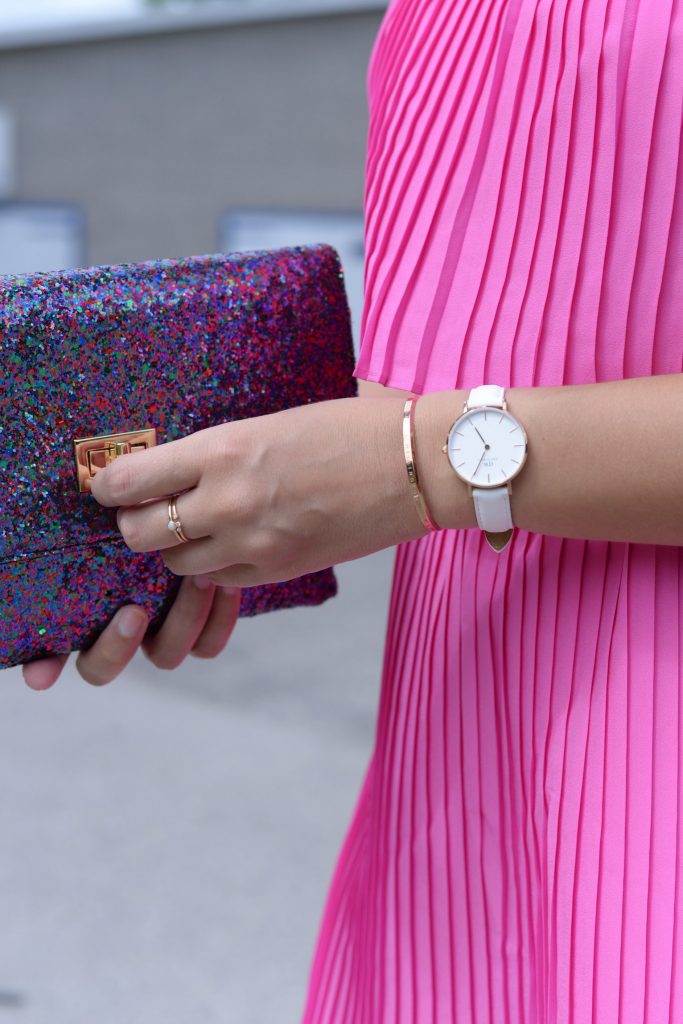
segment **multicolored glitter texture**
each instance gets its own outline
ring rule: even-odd
[[[132,553],[116,526],[116,510],[101,507],[91,495],[78,492],[73,449],[74,438],[156,426],[158,445],[215,424],[357,393],[351,325],[342,267],[335,248],[322,244],[0,278],[0,667],[10,667],[48,654],[88,648],[120,606],[131,602],[143,605],[151,617],[149,633],[158,630],[182,581],[165,567],[159,553]],[[290,581],[243,589],[240,616],[251,616],[278,608],[321,603],[338,592],[334,570],[330,568]]]

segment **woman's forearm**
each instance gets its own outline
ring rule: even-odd
[[[547,387],[514,387],[505,389],[508,408],[521,422],[529,436],[526,465],[512,482],[511,507],[515,526],[530,531],[566,537],[683,545],[683,373],[596,383]],[[415,421],[417,457],[423,491],[436,522],[447,528],[477,527],[473,502],[466,485],[455,473],[442,449],[450,426],[462,412],[468,391],[461,389],[424,394],[416,406]]]

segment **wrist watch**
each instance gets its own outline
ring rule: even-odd
[[[469,390],[462,415],[453,423],[442,451],[446,454],[455,473],[466,483],[473,498],[477,521],[492,549],[499,553],[509,544],[514,528],[510,508],[511,480],[522,470],[527,454],[527,436],[522,424],[508,411],[505,399],[505,387],[485,383]]]

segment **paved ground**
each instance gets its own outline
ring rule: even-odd
[[[314,939],[330,875],[360,784],[372,742],[394,549],[339,567],[340,595],[319,608],[283,611],[241,622],[222,657],[210,663],[192,660],[176,673],[161,673],[139,655],[123,677],[102,690],[91,689],[70,669],[51,692],[29,692],[15,669],[3,673],[0,694],[0,816],[0,1024],[298,1024]]]

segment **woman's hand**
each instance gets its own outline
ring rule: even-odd
[[[77,654],[75,665],[83,679],[97,686],[109,682],[122,672],[139,647],[158,668],[176,668],[188,654],[211,658],[224,649],[238,619],[240,586],[289,578],[350,559],[423,534],[408,486],[401,444],[402,410],[407,393],[359,380],[359,397],[321,403],[211,428],[117,461],[97,474],[92,487],[93,496],[103,504],[122,506],[117,517],[125,540],[134,551],[161,549],[165,564],[184,578],[171,610],[156,636],[143,639],[149,621],[143,608],[131,604],[119,609],[92,647]],[[55,684],[69,655],[64,654],[35,660],[23,666],[24,679],[32,689],[43,690]],[[177,507],[190,542],[181,546],[167,529],[167,495],[183,490]]]
[[[97,685],[108,683],[121,673],[140,647],[152,663],[163,669],[176,668],[188,654],[198,657],[214,657],[223,650],[234,628],[239,612],[240,590],[225,590],[203,576],[184,578],[173,604],[159,630],[153,637],[143,638],[149,620],[144,608],[136,605],[127,605],[119,609],[90,649],[78,653],[75,664],[80,674],[87,682]],[[24,680],[31,689],[46,690],[56,682],[68,658],[68,653],[35,660],[22,666]]]
[[[134,552],[159,550],[166,565],[179,576],[205,574],[216,583],[241,587],[283,581],[367,554],[424,534],[408,484],[402,446],[403,399],[383,397],[346,398],[316,403],[211,427],[136,454],[120,456],[92,480],[92,494],[102,505],[118,507],[117,521],[125,541]],[[182,544],[168,528],[168,496],[179,493],[177,510],[187,542]]]
[[[359,380],[359,398],[326,402],[211,428],[135,455],[134,460],[122,457],[95,477],[92,494],[103,504],[122,506],[117,519],[132,550],[161,549],[165,562],[184,579],[169,614],[155,637],[143,639],[149,621],[144,609],[133,604],[120,608],[92,647],[77,654],[75,666],[84,679],[96,686],[109,682],[122,672],[139,648],[159,668],[176,668],[186,656],[213,657],[223,650],[238,620],[240,585],[287,578],[340,562],[423,534],[407,485],[401,445],[402,406],[408,393]],[[25,683],[35,690],[47,689],[56,682],[69,655],[65,654],[35,660],[22,666]],[[182,546],[167,530],[167,495],[185,489],[177,505],[191,542]],[[227,587],[216,585],[214,579],[234,584],[238,578],[246,582]],[[211,580],[198,565],[211,565]],[[212,532],[199,537],[198,528]]]

